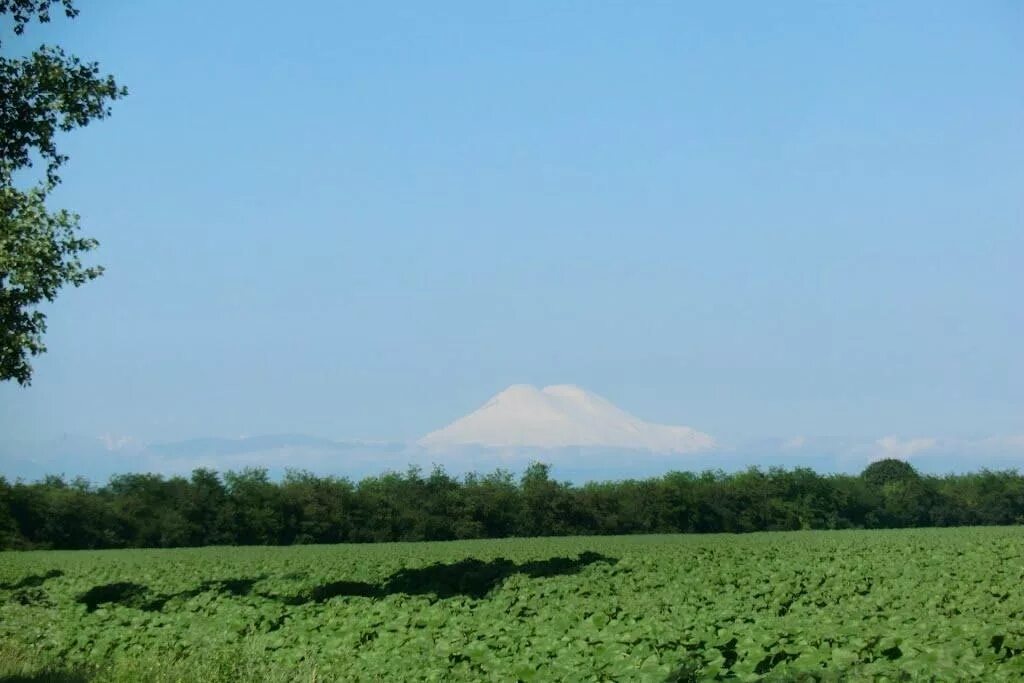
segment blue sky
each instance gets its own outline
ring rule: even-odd
[[[49,306],[48,354],[37,359],[33,387],[0,386],[0,433],[21,440],[114,433],[150,443],[210,435],[301,433],[340,439],[411,440],[450,421],[511,383],[580,384],[650,421],[690,425],[725,441],[759,437],[982,438],[1024,434],[1024,274],[1024,6],[1017,2],[785,3],[302,3],[301,13],[278,3],[138,1],[129,3],[80,2],[80,19],[32,29],[21,46],[57,41],[116,75],[132,91],[109,119],[63,139],[70,161],[56,203],[79,210],[86,234],[97,237],[106,276]]]

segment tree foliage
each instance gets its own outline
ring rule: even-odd
[[[37,308],[41,303],[55,300],[60,289],[67,285],[78,286],[101,275],[102,267],[83,265],[82,256],[97,246],[96,240],[80,236],[79,215],[64,209],[49,209],[46,198],[60,182],[59,170],[68,158],[57,149],[58,134],[85,126],[94,120],[105,118],[110,112],[109,103],[128,94],[110,75],[103,76],[96,62],[85,62],[58,47],[43,45],[24,57],[0,57],[0,381],[13,379],[26,386],[33,376],[30,358],[45,351],[46,316]],[[14,34],[21,36],[32,22],[49,22],[54,4],[70,19],[79,14],[71,0],[0,0],[0,17],[10,17]],[[42,173],[31,173],[38,161],[43,165]]]
[[[897,483],[906,483],[917,479],[918,475],[913,466],[906,462],[895,458],[888,458],[871,463],[862,473],[862,478],[872,486],[880,488],[888,484]]]
[[[506,471],[455,478],[438,467],[426,476],[418,467],[356,481],[295,471],[274,482],[265,470],[251,469],[220,475],[209,469],[196,469],[189,478],[142,474],[118,475],[101,487],[51,476],[34,483],[0,481],[0,548],[95,548],[407,541],[600,534],[748,532],[786,530],[1024,524],[1024,476],[1014,472],[983,472],[945,477],[918,476],[889,480],[877,487],[862,476],[820,475],[809,469],[752,469],[734,474],[673,472],[654,479],[588,483],[577,487],[551,478],[549,466],[535,463],[518,479]]]

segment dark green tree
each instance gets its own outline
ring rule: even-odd
[[[223,543],[231,540],[231,536],[224,531],[226,512],[227,492],[219,476],[215,471],[199,467],[192,472],[182,512],[188,526],[189,544],[195,546]]]
[[[870,505],[871,511],[864,517],[868,527],[909,527],[931,525],[935,510],[944,506],[932,481],[922,477],[910,464],[900,460],[890,458],[871,463],[862,473],[860,477],[873,499]]]
[[[230,526],[234,534],[234,542],[240,545],[269,545],[280,544],[284,529],[281,491],[279,487],[270,481],[267,470],[262,468],[247,468],[239,472],[228,472],[224,478],[228,496],[225,503]]]
[[[872,463],[865,468],[861,474],[862,479],[870,485],[879,488],[893,482],[908,482],[920,478],[917,472],[909,463],[893,458],[887,458]]]
[[[168,480],[157,474],[130,474],[113,476],[106,488],[113,497],[113,507],[122,535],[130,539],[129,545],[148,547],[171,547],[188,545],[190,538],[186,514],[189,483],[178,476]]]
[[[97,241],[79,235],[79,216],[64,209],[51,210],[47,205],[47,197],[60,181],[59,170],[68,158],[59,152],[56,143],[57,134],[85,126],[110,114],[109,103],[128,94],[111,76],[101,75],[98,64],[65,53],[60,47],[43,45],[24,57],[0,56],[0,381],[12,379],[28,386],[32,376],[30,358],[45,351],[46,316],[37,308],[43,301],[54,301],[60,289],[68,285],[79,286],[101,274],[102,267],[83,265],[82,256],[97,246]],[[0,0],[0,20],[20,37],[31,22],[50,22],[51,5],[56,5],[70,19],[78,15],[71,0]],[[42,173],[31,173],[34,161],[42,161]],[[7,36],[0,36],[1,49]]]
[[[349,540],[350,531],[349,514],[352,508],[353,486],[349,480],[330,477],[319,477],[307,471],[289,470],[281,483],[282,504],[284,512],[284,532],[282,543],[336,543]]]
[[[470,523],[479,529],[479,537],[498,538],[512,536],[516,532],[518,521],[521,516],[522,497],[511,472],[500,469],[490,474],[482,476],[471,474],[465,477],[466,504],[472,519]]]
[[[544,463],[532,462],[525,470],[520,480],[521,497],[523,501],[521,522],[517,535],[524,536],[539,536],[568,535],[578,532],[578,527],[574,525],[579,515],[579,511],[574,504],[575,500],[568,485],[556,481],[550,478],[550,466]]]
[[[16,548],[19,542],[19,530],[16,521],[11,513],[11,496],[12,488],[8,483],[5,477],[0,474],[0,548]]]

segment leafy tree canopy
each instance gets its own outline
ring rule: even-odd
[[[888,458],[871,463],[861,474],[862,478],[870,485],[880,487],[893,482],[904,482],[917,479],[919,476],[917,472],[909,463],[893,458]]]
[[[518,482],[508,470],[457,478],[436,467],[426,478],[418,467],[355,481],[294,470],[275,482],[266,470],[252,469],[221,474],[211,470],[195,470],[190,478],[143,474],[117,475],[100,487],[52,475],[34,483],[10,482],[0,476],[0,549],[146,547],[403,541],[597,534],[741,532],[810,529],[873,528],[1024,524],[1024,473],[988,472],[938,477],[923,474],[874,487],[857,475],[820,475],[808,469],[702,473],[673,472],[653,479],[593,482],[579,487],[551,479],[549,466],[536,462]]]
[[[13,379],[26,386],[33,376],[29,358],[44,352],[43,335],[46,329],[46,317],[37,307],[44,301],[54,301],[59,290],[66,285],[78,286],[101,275],[102,268],[83,265],[82,255],[98,246],[96,241],[79,235],[79,216],[65,209],[51,210],[47,205],[47,197],[60,181],[59,170],[68,158],[57,150],[56,136],[108,116],[110,102],[128,94],[110,75],[101,75],[98,64],[65,53],[60,47],[43,45],[24,57],[0,57],[0,381]],[[0,17],[15,35],[22,35],[30,24],[50,22],[52,8],[73,19],[78,13],[71,0],[0,0]],[[43,172],[33,178],[30,170],[39,161]],[[0,49],[6,36],[0,35]]]

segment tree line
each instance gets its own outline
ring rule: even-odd
[[[871,465],[859,475],[821,475],[809,469],[751,468],[742,472],[672,472],[657,478],[573,485],[552,479],[548,464],[532,463],[519,478],[504,470],[456,478],[438,467],[428,474],[417,468],[354,481],[293,470],[276,482],[262,468],[220,474],[208,469],[195,469],[190,477],[132,474],[114,476],[102,487],[51,475],[33,483],[0,481],[0,549],[79,549],[445,540],[531,536],[654,533],[699,533],[791,530],[1024,524],[1024,475],[1014,471],[990,471],[938,477],[921,475],[905,462],[886,459]]]

